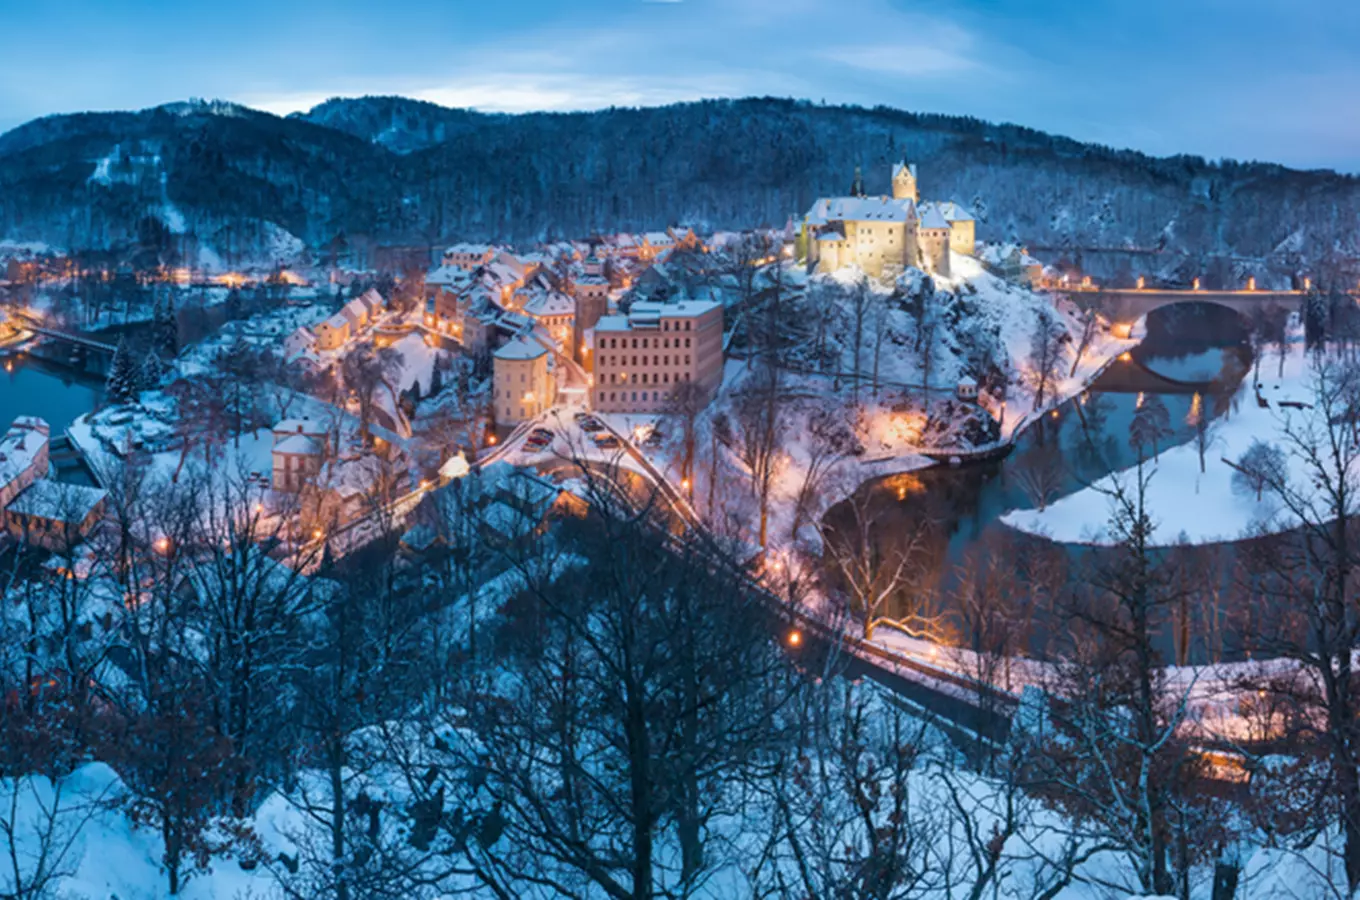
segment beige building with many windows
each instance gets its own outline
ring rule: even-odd
[[[549,350],[534,339],[520,336],[511,340],[496,350],[493,355],[494,418],[499,426],[513,426],[537,416],[552,406],[556,398],[556,385],[549,364]]]
[[[677,384],[696,383],[710,398],[721,382],[723,369],[723,311],[721,303],[707,300],[686,300],[672,303],[635,302],[627,315],[604,316],[595,324],[594,335],[592,406],[600,412],[651,413],[665,411]]]

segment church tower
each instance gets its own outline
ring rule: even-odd
[[[903,162],[894,165],[892,176],[892,190],[894,199],[910,199],[914,203],[919,202],[919,197],[916,176],[916,166],[908,164],[904,158]]]

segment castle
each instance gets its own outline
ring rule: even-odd
[[[854,264],[873,278],[892,277],[912,265],[947,277],[950,273],[950,251],[971,255],[974,251],[974,220],[958,203],[920,203],[916,167],[904,161],[892,167],[892,196],[867,197],[858,168],[850,196],[818,199],[804,217],[801,242],[808,263],[819,272],[831,272]]]

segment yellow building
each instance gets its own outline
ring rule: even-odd
[[[854,265],[873,278],[891,278],[910,266],[949,276],[949,251],[972,254],[975,248],[973,216],[956,203],[920,203],[916,167],[903,161],[892,166],[892,196],[865,196],[858,171],[851,196],[819,199],[804,217],[800,244],[808,262],[819,272],[830,272]]]
[[[554,404],[556,392],[556,385],[549,367],[549,353],[547,348],[530,338],[516,337],[496,350],[493,355],[493,383],[494,395],[493,414],[499,426],[513,426],[537,416]]]
[[[975,237],[975,222],[971,213],[959,204],[951,201],[934,204],[922,204],[921,215],[925,215],[924,206],[931,205],[938,209],[950,227],[950,248],[953,252],[965,255],[975,255],[976,244]]]
[[[873,278],[892,277],[916,263],[918,252],[916,239],[918,222],[914,201],[908,198],[872,197],[820,198],[804,218],[805,244],[809,260],[819,272],[831,272],[855,264]]]

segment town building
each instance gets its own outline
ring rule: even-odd
[[[4,529],[13,539],[50,550],[62,551],[83,539],[101,516],[107,492],[95,487],[58,482],[45,478],[49,469],[50,427],[45,420],[37,417],[18,417],[0,440],[0,516]]]
[[[696,384],[710,398],[721,382],[723,367],[723,309],[720,303],[709,300],[686,300],[672,303],[634,302],[627,315],[605,316],[595,323],[593,359],[593,407],[601,412],[650,413],[665,411],[677,384]]]
[[[385,302],[377,290],[370,288],[360,296],[350,300],[338,311],[326,319],[314,326],[315,348],[319,351],[337,350],[375,320],[385,307]]]
[[[18,495],[39,479],[46,476],[49,466],[49,449],[50,427],[42,418],[25,416],[16,418],[0,441],[0,508],[4,508]]]
[[[572,297],[555,289],[534,291],[518,305],[519,311],[531,319],[551,336],[559,348],[567,350],[573,337],[576,304]]]
[[[39,479],[31,484],[4,508],[5,530],[17,541],[55,552],[67,550],[84,540],[102,516],[107,496],[104,490],[92,486],[59,482],[47,479]]]
[[[303,418],[283,420],[274,426],[271,454],[272,462],[272,489],[287,493],[298,493],[308,484],[314,483],[325,461],[330,455],[330,429],[319,421]]]
[[[575,295],[575,314],[573,319],[572,356],[579,363],[585,365],[589,362],[590,335],[599,319],[608,314],[610,285],[601,275],[588,274],[571,282],[570,289]]]
[[[949,272],[949,252],[952,246],[959,253],[964,248],[971,252],[973,240],[973,218],[956,204],[920,204],[916,167],[903,162],[892,167],[891,196],[867,196],[858,170],[849,196],[818,199],[804,216],[798,244],[808,264],[824,274],[855,265],[873,278],[891,278],[910,266],[948,276]]]
[[[474,243],[457,243],[447,248],[442,255],[442,266],[459,268],[465,271],[471,271],[489,262],[495,254],[495,249],[488,244]]]
[[[530,337],[518,336],[500,347],[493,353],[493,414],[499,426],[513,426],[537,416],[552,406],[556,398],[556,387],[548,349]]]

